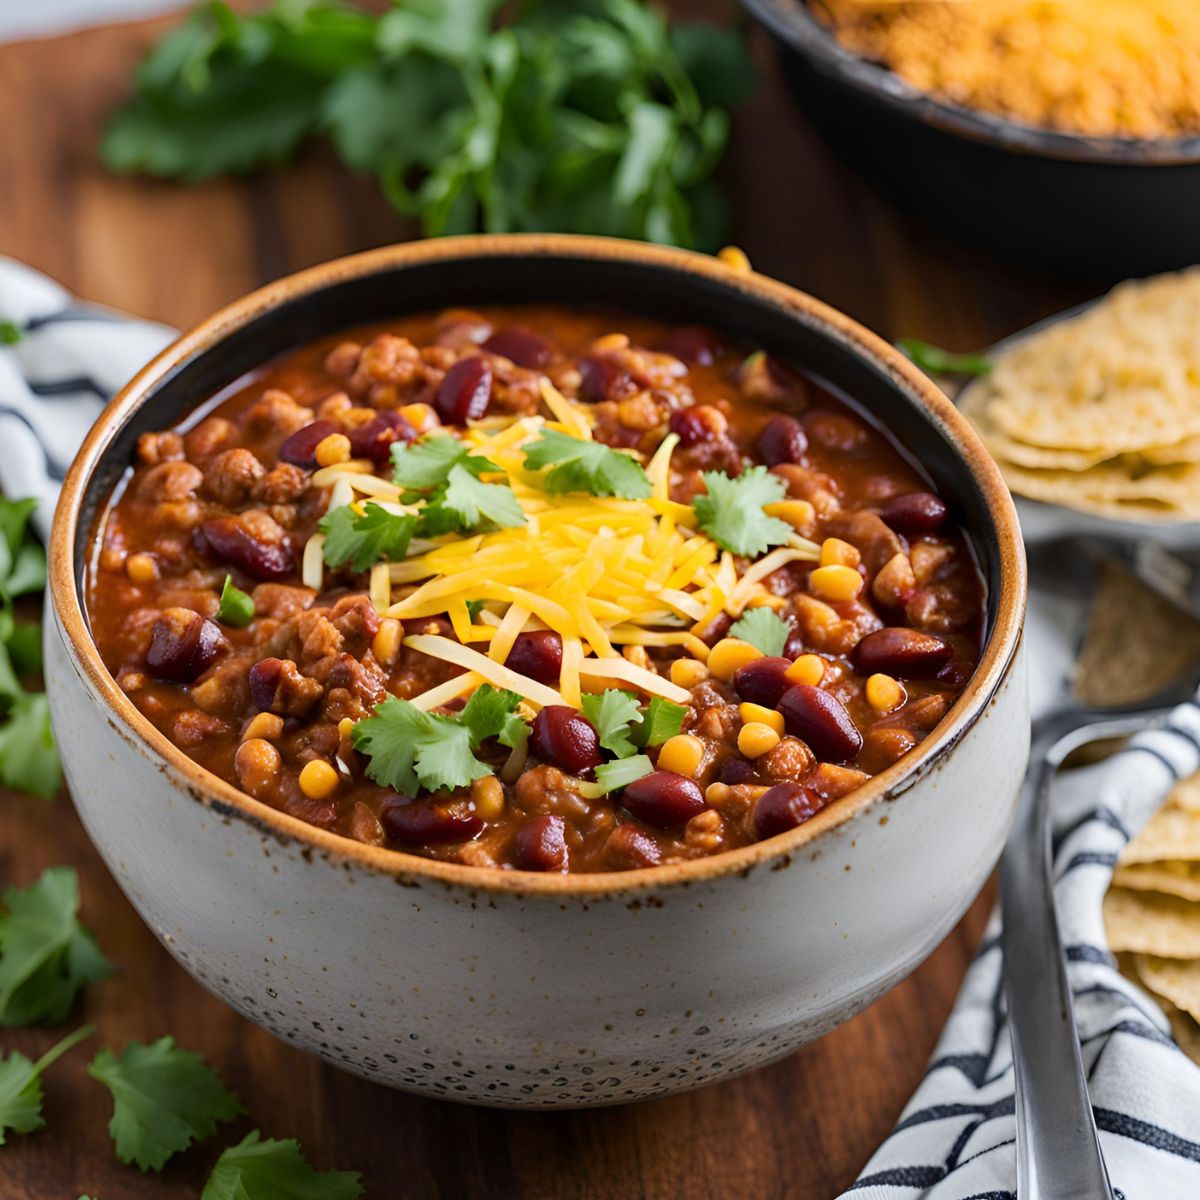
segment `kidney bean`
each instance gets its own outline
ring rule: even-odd
[[[792,685],[785,677],[785,673],[792,665],[792,661],[785,657],[764,657],[752,661],[737,670],[733,680],[735,690],[741,700],[771,708],[775,707],[784,693]]]
[[[448,370],[435,396],[434,405],[441,419],[446,423],[463,424],[470,419],[478,419],[484,415],[490,402],[493,378],[491,366],[482,355],[472,355],[457,362]]]
[[[658,349],[680,360],[708,367],[723,353],[723,348],[716,334],[705,326],[690,325],[674,328],[659,341]]]
[[[862,674],[884,673],[903,679],[929,678],[935,676],[949,661],[953,653],[951,645],[938,635],[902,627],[886,627],[867,635],[858,642],[852,656],[855,667]]]
[[[630,823],[617,826],[609,836],[604,849],[606,865],[616,869],[637,869],[657,865],[661,860],[661,849],[651,837]]]
[[[485,824],[463,800],[446,803],[415,802],[403,803],[404,798],[396,797],[397,801],[382,810],[380,820],[386,834],[391,840],[407,845],[421,845],[441,843],[457,843],[471,840],[481,832]]]
[[[580,377],[579,397],[585,402],[595,403],[607,400],[619,400],[635,394],[639,389],[631,374],[609,356],[598,355],[583,358],[579,363]]]
[[[974,673],[974,667],[969,661],[961,659],[953,659],[937,673],[936,678],[959,692],[966,684]]]
[[[910,536],[936,533],[943,525],[947,516],[947,508],[941,499],[929,492],[914,492],[894,497],[882,508],[880,515],[886,524],[898,533]]]
[[[276,658],[267,658],[253,664],[248,674],[248,682],[251,699],[258,711],[270,711],[274,703],[283,671],[283,660]]]
[[[535,755],[571,774],[579,775],[599,765],[602,760],[597,732],[587,719],[569,706],[551,705],[542,709],[534,720],[530,740],[530,747]]]
[[[838,413],[818,409],[805,414],[803,423],[809,438],[826,449],[844,454],[851,453],[861,448],[867,440],[868,434],[862,423],[851,417]]]
[[[521,326],[511,326],[493,333],[483,344],[483,349],[508,359],[518,365],[532,369],[539,369],[547,364],[553,356],[553,347],[543,336],[532,330]]]
[[[806,645],[804,635],[797,629],[793,628],[789,633],[783,649],[783,656],[793,661],[806,651]]]
[[[728,785],[734,785],[757,782],[758,777],[755,768],[743,758],[735,757],[729,757],[721,764],[718,773],[719,781]]]
[[[769,467],[787,463],[794,464],[801,462],[807,450],[808,442],[804,429],[795,418],[785,415],[776,415],[764,426],[756,441],[756,449],[761,461]]]
[[[659,770],[635,780],[624,788],[622,801],[627,810],[645,823],[661,828],[674,828],[682,825],[706,808],[702,792],[696,782],[684,776],[672,772]]]
[[[562,641],[559,634],[551,631],[535,631],[519,634],[505,662],[506,666],[543,684],[550,685],[558,682],[562,664]]]
[[[237,517],[228,516],[210,519],[202,524],[201,531],[205,542],[217,557],[240,568],[258,581],[282,581],[291,575],[294,565],[290,543],[286,541],[268,542],[254,536]]]
[[[154,624],[146,657],[147,668],[156,678],[177,683],[190,683],[206,671],[220,655],[229,649],[229,643],[217,624],[190,609],[173,607],[165,610]]]
[[[565,838],[565,824],[561,816],[544,813],[529,820],[516,834],[513,845],[514,859],[519,870],[567,872],[569,864],[569,853]]]
[[[679,436],[681,447],[688,448],[722,439],[728,431],[728,422],[721,410],[709,405],[696,405],[677,410],[671,414],[668,423],[669,430]]]
[[[315,448],[324,438],[339,431],[339,426],[329,419],[318,419],[304,426],[286,438],[281,445],[277,453],[279,460],[310,469],[316,465]]]
[[[754,814],[755,825],[760,838],[768,838],[797,827],[812,817],[827,804],[825,799],[805,786],[794,782],[783,782],[772,787],[762,794],[755,803]]]
[[[390,459],[392,445],[398,441],[409,443],[417,440],[418,434],[415,428],[396,410],[383,410],[370,420],[352,430],[349,435],[352,456],[356,458],[366,458],[379,465],[385,465]]]
[[[818,759],[837,762],[854,759],[862,745],[862,737],[844,706],[835,697],[815,686],[802,684],[791,687],[781,698],[777,707],[783,714],[788,732],[806,742]]]

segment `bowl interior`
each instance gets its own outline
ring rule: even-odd
[[[756,345],[822,379],[885,427],[951,503],[972,542],[987,583],[987,634],[997,619],[1002,549],[994,520],[951,429],[918,400],[918,388],[870,350],[848,329],[827,320],[819,305],[792,304],[741,285],[735,272],[714,275],[689,272],[683,263],[556,253],[466,254],[429,260],[384,262],[377,269],[287,291],[281,302],[257,309],[247,320],[210,323],[217,335],[192,338],[195,347],[150,383],[141,403],[130,409],[113,429],[84,487],[74,547],[75,583],[83,595],[83,573],[96,514],[131,461],[139,434],[169,427],[224,388],[277,355],[344,328],[415,312],[488,303],[551,302],[609,308],[682,323],[703,323]]]

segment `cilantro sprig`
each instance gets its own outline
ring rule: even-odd
[[[729,634],[750,644],[759,650],[764,656],[772,657],[781,655],[791,631],[787,623],[768,607],[757,607],[746,611],[744,615],[730,627]]]
[[[502,468],[484,456],[472,453],[471,448],[450,433],[428,435],[413,444],[394,442],[391,449],[394,484],[418,493],[434,489],[447,483],[452,469],[459,466],[477,478],[487,473],[502,473]]]
[[[707,490],[694,498],[693,505],[700,527],[723,549],[740,556],[755,557],[773,546],[786,543],[794,531],[788,523],[764,513],[764,506],[781,500],[786,494],[787,486],[784,480],[772,474],[763,466],[755,466],[733,479],[724,472],[705,471],[702,477]]]
[[[318,527],[325,537],[322,552],[326,564],[335,567],[348,563],[355,572],[362,572],[378,561],[397,561],[403,558],[418,524],[417,518],[409,514],[393,514],[376,503],[368,502],[360,513],[351,505],[340,506],[327,513],[320,521]]]
[[[157,45],[136,71],[134,96],[109,122],[101,152],[110,169],[194,181],[290,160],[307,139],[325,135],[351,170],[377,176],[385,196],[400,213],[420,218],[426,235],[553,230],[629,237],[713,249],[721,244],[727,224],[724,201],[710,178],[729,140],[728,110],[753,90],[754,70],[739,30],[702,23],[668,23],[655,7],[632,0],[523,0],[499,27],[500,0],[400,3],[377,16],[341,0],[279,0],[264,12],[242,15],[222,0],[209,0]]]
[[[374,781],[413,796],[423,788],[432,791],[463,787],[492,772],[492,768],[478,759],[474,752],[487,740],[494,737],[503,745],[514,749],[524,743],[530,727],[515,713],[521,698],[515,693],[483,684],[476,689],[461,712],[453,716],[425,712],[407,701],[391,695],[375,707],[374,715],[356,723],[352,736],[356,748],[369,758],[365,773]]]
[[[166,1036],[148,1045],[131,1042],[118,1057],[106,1048],[99,1051],[88,1068],[88,1075],[110,1089],[115,1107],[108,1127],[119,1159],[145,1170],[158,1171],[173,1155],[214,1134],[220,1121],[227,1121],[245,1111],[236,1097],[221,1085],[216,1074],[199,1055],[176,1047],[173,1037]]]
[[[596,780],[605,794],[621,789],[638,779],[653,772],[654,767],[651,761],[646,755],[639,754],[603,763],[596,767],[594,772]]]
[[[76,918],[79,903],[78,880],[74,868],[52,866],[27,888],[8,888],[0,898],[7,911],[0,915],[0,1026],[56,1025],[65,1020],[82,985],[108,977],[113,969],[89,931]]]
[[[636,727],[633,734],[634,741],[640,748],[648,748],[660,745],[681,732],[683,723],[688,711],[686,707],[675,703],[662,697],[653,697],[645,710],[641,724]]]
[[[60,1040],[34,1063],[16,1050],[0,1061],[0,1146],[5,1145],[7,1131],[23,1134],[35,1131],[45,1125],[42,1109],[43,1097],[41,1083],[42,1075],[51,1065],[94,1032],[93,1026],[85,1025]]]
[[[253,1130],[239,1143],[222,1151],[201,1194],[201,1200],[340,1200],[357,1200],[363,1193],[358,1174],[347,1172],[321,1172],[314,1169],[303,1156],[296,1140],[262,1140],[259,1130]]]
[[[639,705],[638,698],[632,693],[617,689],[608,689],[599,693],[585,693],[582,698],[582,708],[585,716],[597,731],[600,745],[620,759],[634,756],[636,751],[660,745],[680,732],[687,711],[685,707],[661,697],[653,697],[644,711]]]
[[[24,679],[41,671],[40,630],[36,623],[16,619],[15,599],[42,590],[46,576],[45,554],[40,544],[29,534],[29,519],[37,504],[32,498],[13,502],[0,497],[0,785],[50,798],[57,792],[61,779],[61,768],[51,729],[48,703],[45,694],[26,689]]]
[[[600,442],[581,439],[553,430],[546,430],[538,441],[525,448],[525,465],[533,471],[551,468],[542,481],[542,487],[549,494],[579,492],[599,496],[614,496],[624,499],[646,499],[652,494],[652,486],[642,466],[629,455],[619,452]]]

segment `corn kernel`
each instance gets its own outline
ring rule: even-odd
[[[714,805],[719,805],[728,800],[730,790],[727,784],[716,782],[709,785],[705,791],[705,798],[707,804]]]
[[[152,555],[144,553],[138,553],[129,556],[125,562],[125,569],[130,580],[134,583],[140,585],[147,585],[159,579],[159,571],[157,563]]]
[[[707,664],[710,674],[721,680],[730,681],[739,668],[754,660],[763,656],[757,648],[738,638],[727,637],[719,641],[710,652]]]
[[[341,433],[334,433],[327,436],[319,442],[315,450],[315,457],[319,466],[325,467],[348,462],[351,456],[351,444],[348,437]]]
[[[792,499],[773,502],[763,507],[768,515],[785,521],[803,535],[812,531],[816,518],[815,507],[807,500]]]
[[[314,759],[304,765],[299,776],[299,786],[306,797],[316,800],[326,799],[336,790],[338,783],[338,775],[333,766],[321,759]]]
[[[649,669],[650,664],[648,655],[645,647],[638,645],[627,645],[622,648],[622,655],[628,661],[644,669]]]
[[[347,717],[341,719],[338,723],[339,740],[349,740],[352,736],[352,732],[356,722],[351,718]]]
[[[660,747],[657,768],[691,778],[696,777],[703,761],[704,745],[700,739],[690,734],[678,734],[669,739]]]
[[[786,601],[784,597],[775,595],[761,586],[746,602],[746,608],[766,607],[775,610],[785,607]]]
[[[865,694],[868,702],[875,711],[884,714],[894,711],[905,703],[907,696],[905,689],[901,683],[889,675],[877,673],[866,679]]]
[[[440,426],[440,421],[435,411],[430,405],[422,403],[414,403],[400,407],[399,413],[420,435]]]
[[[833,537],[828,537],[822,542],[820,553],[820,567],[839,565],[856,569],[862,559],[858,549],[846,541]]]
[[[756,758],[774,749],[780,743],[781,735],[769,725],[758,722],[752,722],[742,726],[739,732],[737,743],[739,751],[748,758]]]
[[[394,618],[385,618],[380,621],[380,626],[372,642],[372,649],[374,656],[379,663],[385,666],[393,665],[398,654],[402,638],[403,631],[401,622]]]
[[[852,567],[841,565],[820,566],[810,574],[809,581],[812,592],[822,599],[842,602],[853,600],[862,589],[864,582],[860,573]]]
[[[264,739],[269,741],[277,737],[282,733],[284,724],[282,717],[271,712],[259,712],[250,721],[243,732],[242,740],[257,739]]]
[[[690,658],[681,658],[673,661],[670,666],[670,680],[680,687],[691,688],[702,682],[709,677],[710,673],[706,664]]]
[[[354,406],[338,414],[343,424],[353,429],[360,427],[375,419],[378,415],[377,410],[364,406]]]
[[[471,797],[477,816],[486,821],[497,821],[504,811],[505,803],[504,789],[500,781],[493,775],[488,775],[475,780],[471,786]]]
[[[805,684],[811,686],[815,686],[819,684],[824,675],[826,667],[825,661],[816,654],[801,654],[785,672],[785,677],[791,684]]]
[[[719,260],[736,271],[745,272],[751,272],[753,268],[745,252],[739,247],[730,245],[721,249],[717,256]]]
[[[744,723],[758,723],[767,725],[782,736],[785,726],[783,714],[779,712],[754,703],[744,702],[739,705],[739,713]]]

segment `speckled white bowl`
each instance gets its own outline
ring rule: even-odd
[[[238,301],[183,337],[140,373],[98,420],[66,480],[49,555],[53,612],[46,634],[47,687],[70,788],[88,831],[130,900],[172,953],[198,980],[251,1020],[334,1063],[391,1086],[502,1107],[579,1106],[639,1099],[711,1082],[780,1056],[853,1015],[914,968],[957,921],[991,871],[1005,838],[1028,749],[1028,706],[1021,640],[1026,572],[1013,509],[996,469],[964,421],[937,389],[885,343],[826,306],[779,283],[688,253],[608,240],[536,236],[442,240],[383,249],[302,272]],[[949,714],[923,744],[887,771],[790,834],[709,859],[620,874],[546,876],[437,863],[344,840],[260,804],[191,762],[137,712],[105,669],[90,638],[80,592],[91,523],[142,430],[166,426],[247,368],[325,331],[402,311],[518,299],[597,301],[718,326],[806,364],[883,416],[967,521],[988,582],[988,639],[979,670]]]

